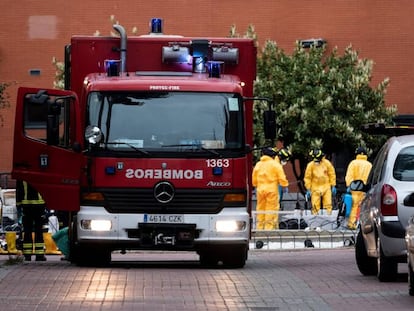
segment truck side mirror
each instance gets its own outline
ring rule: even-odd
[[[264,125],[264,129],[265,139],[267,139],[274,140],[276,137],[276,115],[275,111],[271,110],[266,110],[268,111],[264,111],[263,115]]]

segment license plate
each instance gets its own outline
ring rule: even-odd
[[[184,223],[184,217],[183,215],[173,214],[144,214],[144,223]]]

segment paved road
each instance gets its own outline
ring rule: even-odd
[[[47,262],[27,262],[8,265],[4,254],[0,259],[0,310],[14,311],[39,310],[45,311],[80,310],[156,310],[244,310],[259,311],[282,310],[366,310],[413,310],[414,298],[408,295],[406,267],[402,264],[399,282],[392,283],[379,283],[375,277],[362,277],[354,264],[354,252],[352,248],[338,249],[308,249],[287,251],[267,250],[250,250],[248,263],[244,269],[206,269],[199,266],[196,255],[192,253],[138,253],[114,256],[114,262],[108,268],[80,268],[63,261],[57,256],[49,256]]]

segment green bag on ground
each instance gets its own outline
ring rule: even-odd
[[[69,257],[70,253],[70,248],[68,232],[68,227],[66,227],[56,232],[52,237],[59,249],[65,256],[67,258]]]

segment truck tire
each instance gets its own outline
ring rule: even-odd
[[[102,247],[84,247],[78,243],[77,230],[77,217],[74,215],[72,225],[72,234],[70,237],[70,261],[75,264],[79,266],[97,267],[101,267],[108,266],[111,261],[111,251],[106,249]]]
[[[111,261],[111,251],[107,250],[103,248],[95,247],[79,247],[79,255],[76,263],[78,266],[91,267],[105,267],[109,265]]]
[[[77,229],[76,225],[77,221],[77,216],[74,216],[71,223],[67,224],[69,225],[71,230],[69,230],[69,245],[70,249],[69,254],[69,261],[74,264],[77,264],[79,256],[80,256],[78,244],[77,246]]]
[[[202,251],[199,251],[200,260],[200,264],[204,267],[212,268],[218,266],[220,262],[222,263],[224,268],[244,268],[248,255],[248,245],[222,245],[203,249]]]
[[[233,268],[235,269],[244,267],[248,256],[248,247],[244,245],[243,246],[239,246],[229,247],[223,258],[223,263],[226,268]]]
[[[357,236],[355,244],[355,257],[357,265],[358,268],[362,275],[367,276],[376,275],[377,273],[377,265],[376,258],[374,257],[370,257],[368,256],[362,234],[362,233],[359,229]]]
[[[408,274],[409,293],[410,296],[414,296],[414,275],[413,268],[410,263],[408,266],[409,269]]]
[[[219,261],[218,257],[215,254],[214,256],[214,251],[209,252],[205,251],[199,253],[200,258],[199,260],[202,267],[208,268],[212,268],[217,266]]]
[[[377,240],[377,244],[378,250],[379,255],[377,259],[377,276],[380,282],[391,282],[396,280],[397,279],[398,271],[398,261],[394,258],[385,256],[381,246],[381,244],[379,237]]]

